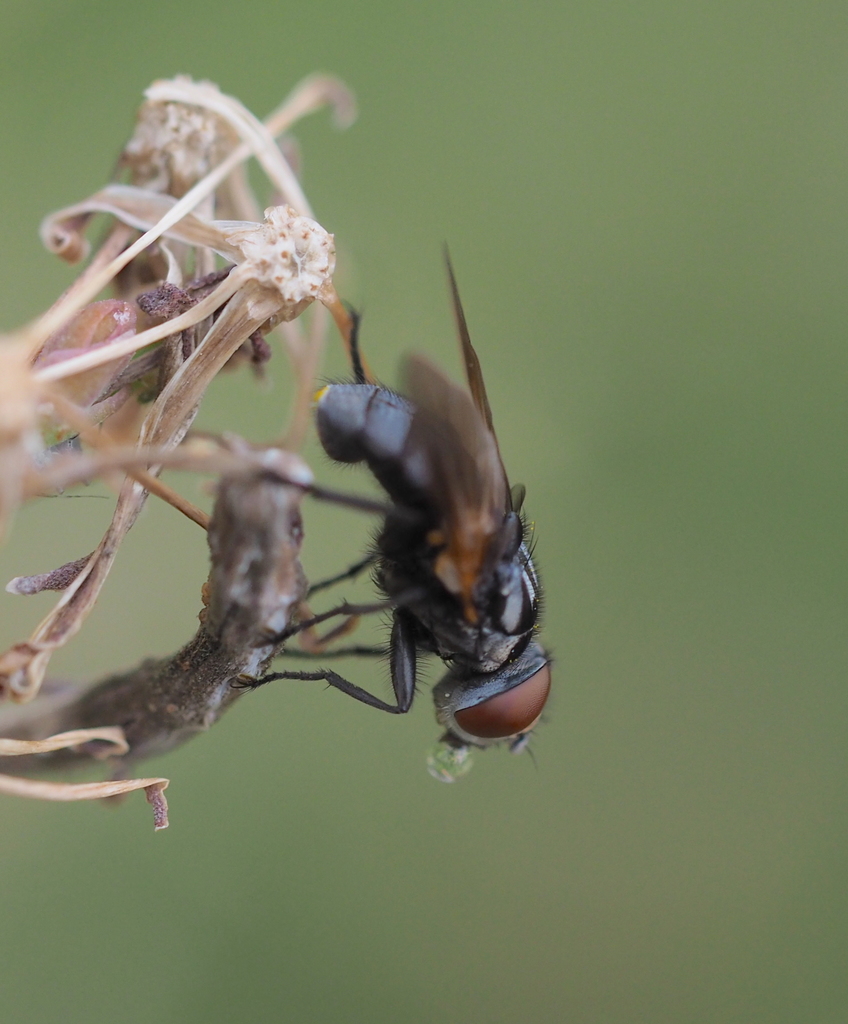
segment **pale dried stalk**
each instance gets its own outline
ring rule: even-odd
[[[169,504],[203,529],[208,527],[209,515],[140,466],[137,447],[134,458],[118,448],[95,427],[81,409],[57,393],[50,393],[50,403],[66,422],[78,431],[79,437],[96,451],[106,456],[98,460],[89,460],[89,470],[81,474],[80,456],[75,454],[71,461],[77,463],[76,473],[62,484],[52,484],[55,489],[62,490],[71,483],[76,483],[103,475],[109,480],[109,462],[116,469],[122,469],[146,490]],[[27,481],[27,490],[36,495],[43,490],[35,481]],[[47,474],[35,474],[35,478],[45,482]],[[147,463],[155,461],[155,457],[151,457]],[[121,483],[115,489],[120,492]],[[117,461],[114,455],[120,453]]]
[[[0,540],[4,539],[11,518],[23,498],[24,479],[41,446],[37,412],[37,387],[32,375],[29,356],[25,346],[17,341],[6,346],[3,351],[3,372],[0,376]]]
[[[316,381],[323,356],[326,329],[327,307],[318,304],[314,309],[308,335],[304,331],[300,320],[283,323],[281,328],[296,379],[295,399],[292,410],[290,422],[281,441],[281,447],[295,451],[299,451],[305,440],[308,429],[310,408],[313,400],[312,385]]]

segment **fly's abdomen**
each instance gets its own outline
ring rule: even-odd
[[[401,396],[375,385],[365,384],[337,384],[327,386],[318,395],[316,406],[316,423],[320,441],[329,457],[339,462],[352,463],[363,461],[379,476],[379,469],[397,463],[403,451],[412,418],[412,408],[409,402]]]

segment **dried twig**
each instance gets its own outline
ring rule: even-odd
[[[261,677],[282,648],[282,638],[306,592],[306,581],[298,558],[302,537],[300,503],[311,473],[294,454],[275,449],[255,453],[245,448],[240,453],[242,467],[221,478],[208,534],[212,565],[200,627],[195,637],[172,658],[144,661],[137,668],[108,678],[81,695],[69,693],[64,700],[50,702],[42,712],[37,701],[31,705],[31,715],[18,718],[14,731],[17,739],[30,739],[46,733],[53,737],[42,744],[15,746],[9,751],[25,756],[28,770],[104,756],[124,774],[136,760],[168,750],[210,727],[244,691],[243,684]],[[97,731],[117,723],[126,747],[108,751],[91,749],[92,740],[115,737]]]

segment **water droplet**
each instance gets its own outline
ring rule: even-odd
[[[440,741],[427,754],[426,763],[429,774],[437,780],[448,783],[454,782],[469,772],[473,764],[473,760],[470,747],[466,746],[456,747]]]

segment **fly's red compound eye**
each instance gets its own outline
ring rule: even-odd
[[[551,687],[551,676],[549,664],[544,666],[519,685],[473,706],[455,712],[454,717],[457,725],[468,735],[485,739],[500,739],[528,731],[538,718],[546,702]]]

